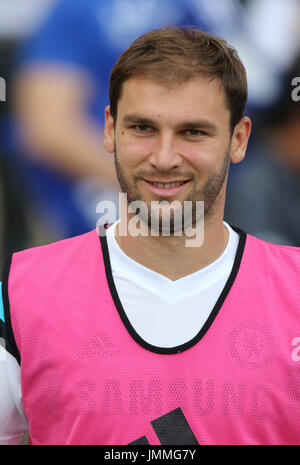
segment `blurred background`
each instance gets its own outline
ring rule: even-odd
[[[108,81],[111,68],[118,57],[136,37],[148,30],[171,24],[194,25],[223,37],[237,49],[247,69],[249,85],[249,97],[247,113],[253,119],[253,131],[245,162],[231,166],[225,220],[258,237],[277,243],[300,246],[300,103],[292,99],[292,79],[300,74],[300,0],[39,0],[0,0],[0,77],[6,80],[6,101],[0,101],[0,267],[10,252],[83,233],[94,228],[99,217],[95,207],[100,200],[113,200],[118,207],[118,189],[112,157],[105,153],[103,146],[104,109],[108,102]]]

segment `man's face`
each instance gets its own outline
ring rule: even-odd
[[[166,200],[170,203],[177,199],[183,206],[183,201],[190,200],[194,204],[196,200],[204,201],[204,211],[207,219],[213,212],[220,196],[224,205],[226,181],[231,154],[230,112],[226,105],[224,92],[218,79],[210,80],[203,77],[174,88],[167,88],[148,79],[131,78],[124,83],[122,95],[118,105],[118,113],[116,122],[106,110],[105,147],[110,152],[115,152],[116,169],[122,192],[126,192],[128,201],[143,200],[147,204],[149,213],[148,224],[150,224],[151,202]]]

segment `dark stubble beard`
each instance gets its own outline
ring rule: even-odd
[[[229,169],[231,145],[230,144],[224,156],[222,165],[219,171],[215,173],[209,178],[200,192],[196,185],[185,200],[191,202],[191,209],[185,217],[182,208],[182,217],[180,222],[181,228],[181,232],[183,232],[184,221],[190,223],[190,226],[195,227],[200,220],[204,217],[200,217],[196,205],[196,201],[204,201],[204,215],[206,223],[213,215],[215,202],[224,184]],[[137,200],[144,201],[137,185],[137,181],[142,177],[153,176],[158,173],[140,172],[138,178],[133,178],[132,182],[129,181],[118,159],[116,144],[114,157],[117,176],[122,192],[127,194],[127,200],[128,204]],[[147,216],[144,215],[142,211],[135,211],[142,221],[147,224],[149,228],[153,227],[153,222],[151,222],[151,208],[147,204]],[[174,210],[170,216],[170,221],[169,230],[170,234],[174,234],[178,227],[174,220]],[[162,218],[159,217],[158,231],[162,233],[163,229]],[[185,176],[192,180],[195,179],[195,174]],[[171,174],[176,175],[175,171]]]

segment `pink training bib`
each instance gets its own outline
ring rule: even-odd
[[[95,444],[118,445],[135,444],[168,445],[219,444],[300,444],[300,311],[299,307],[300,285],[300,249],[266,243],[240,231],[240,242],[232,272],[224,289],[207,322],[194,339],[183,345],[174,348],[164,349],[147,344],[135,331],[126,317],[113,282],[105,236],[100,238],[94,229],[87,234],[14,254],[3,284],[8,290],[6,313],[10,312],[11,340],[21,364],[23,402],[29,425],[32,444]]]

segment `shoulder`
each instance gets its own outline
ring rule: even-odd
[[[257,247],[273,253],[285,256],[299,256],[300,258],[300,247],[288,245],[279,244],[265,240],[261,238],[259,238],[251,234],[247,233],[248,242],[249,241]]]
[[[17,321],[16,315],[21,315],[24,311],[29,315],[34,307],[39,312],[39,307],[47,305],[47,297],[66,290],[71,293],[80,286],[84,276],[93,276],[102,256],[99,232],[95,229],[84,234],[52,243],[47,245],[35,247],[18,252],[9,257],[3,274],[2,287],[5,315],[5,319],[10,324],[10,314]]]
[[[87,260],[90,255],[95,253],[95,249],[100,251],[100,244],[99,235],[96,229],[83,234],[44,245],[34,247],[12,254],[8,259],[5,272],[7,275],[12,268],[16,277],[23,277],[27,275],[38,277],[42,274],[46,275],[54,272],[57,273],[61,268],[65,269],[71,266],[81,265],[83,261]]]
[[[300,247],[277,244],[265,241],[249,234],[247,234],[247,245],[249,254],[256,260],[258,261],[262,260],[271,269],[277,268],[279,272],[283,272],[289,270],[298,274],[299,277],[300,265]]]

